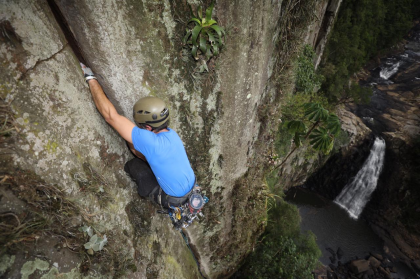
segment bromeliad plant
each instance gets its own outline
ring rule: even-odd
[[[209,61],[213,57],[217,56],[224,44],[222,38],[224,37],[225,33],[224,29],[218,25],[216,20],[212,19],[212,14],[214,6],[214,2],[206,9],[204,18],[203,15],[202,7],[199,7],[197,11],[197,15],[194,15],[190,6],[192,18],[187,22],[196,24],[192,29],[186,29],[186,35],[184,36],[183,43],[191,50],[191,54],[195,60],[204,60],[204,62]],[[207,63],[201,63],[200,72],[206,70],[208,71]]]

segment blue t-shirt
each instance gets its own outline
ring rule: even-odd
[[[159,184],[164,192],[170,196],[181,197],[187,194],[194,185],[195,180],[195,176],[188,159],[183,143],[177,133],[173,130],[168,128],[169,132],[163,132],[156,134],[150,131],[136,127],[134,127],[132,131],[132,139],[134,148],[143,154],[146,158]]]

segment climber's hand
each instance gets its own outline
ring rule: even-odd
[[[80,63],[82,69],[84,74],[85,80],[87,82],[92,79],[97,79],[91,69],[82,63]]]

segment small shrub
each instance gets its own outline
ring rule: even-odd
[[[317,92],[321,85],[324,78],[322,75],[316,73],[314,66],[313,61],[315,57],[315,53],[313,49],[310,45],[305,45],[302,52],[299,56],[297,60],[298,65],[297,69],[296,84],[296,91],[301,92],[308,94],[315,92]]]
[[[107,238],[105,234],[103,238],[102,238],[96,234],[93,234],[93,229],[89,226],[84,226],[78,229],[82,232],[86,235],[86,234],[90,237],[89,241],[84,244],[84,248],[87,250],[88,254],[93,255],[94,251],[95,252],[101,251],[106,243],[107,243]]]

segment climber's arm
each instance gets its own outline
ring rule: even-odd
[[[91,70],[85,66],[86,65],[81,64],[83,70],[85,74],[85,78],[89,85],[90,90],[95,104],[97,108],[100,113],[104,118],[127,142],[132,143],[131,133],[135,125],[135,124],[125,117],[121,115],[119,115],[114,106],[109,100],[106,96],[101,86],[96,79],[93,74]]]
[[[145,161],[147,161],[147,160],[143,154],[135,149],[133,144],[129,142],[127,142],[127,143],[129,147],[129,148],[135,156]]]

